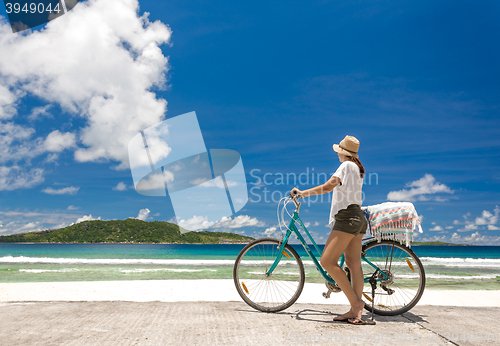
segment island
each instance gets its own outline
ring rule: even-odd
[[[412,245],[429,245],[448,246],[473,246],[475,245],[463,243],[460,244],[443,242],[439,241],[433,241],[431,242],[412,242]]]
[[[209,231],[189,231],[182,229],[182,234],[179,226],[168,222],[160,221],[153,221],[149,222],[136,219],[127,219],[125,220],[98,220],[86,221],[75,224],[59,229],[2,236],[0,236],[0,243],[117,243],[158,243],[181,244],[244,244],[254,240],[254,238],[233,233]]]

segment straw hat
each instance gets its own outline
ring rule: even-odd
[[[347,156],[351,156],[356,158],[358,157],[359,141],[358,139],[352,136],[347,135],[339,144],[340,145],[334,144],[333,147],[334,151],[336,151],[336,152]]]

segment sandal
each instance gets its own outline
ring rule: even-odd
[[[347,319],[347,321],[349,324],[360,325],[375,325],[376,323],[375,321],[371,321],[371,320],[366,321],[360,318],[351,318]]]
[[[350,319],[353,319],[350,317],[346,317],[338,316],[335,318],[333,318],[333,321],[336,322],[346,322]],[[338,318],[339,317],[341,318]]]

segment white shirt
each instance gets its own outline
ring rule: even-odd
[[[335,220],[335,216],[339,210],[346,209],[351,204],[356,204],[361,206],[363,198],[362,191],[363,180],[360,176],[360,171],[358,166],[352,161],[344,161],[333,175],[339,178],[341,183],[334,188],[333,191],[331,210],[329,221],[330,228],[333,227]]]

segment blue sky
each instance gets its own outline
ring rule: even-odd
[[[331,147],[349,133],[361,140],[360,157],[370,177],[365,183],[365,206],[398,199],[413,202],[422,219],[423,232],[417,239],[500,245],[499,105],[500,81],[500,5],[494,1],[295,2],[171,1],[167,2],[116,0],[83,1],[71,12],[45,25],[23,34],[12,34],[5,18],[5,8],[0,8],[2,18],[0,46],[0,235],[65,226],[87,218],[122,219],[129,217],[169,221],[175,215],[168,198],[140,196],[134,189],[125,146],[135,133],[168,118],[195,110],[207,148],[236,150],[240,153],[247,178],[250,202],[231,219],[216,223],[209,229],[229,231],[260,237],[277,225],[275,200],[264,201],[264,188],[275,196],[286,194],[295,184],[257,184],[267,172],[268,181],[274,182],[282,174],[333,173],[340,163]],[[301,216],[322,244],[328,235],[329,202],[327,196],[323,201],[307,203],[301,210]],[[314,186],[306,182],[300,189]]]

